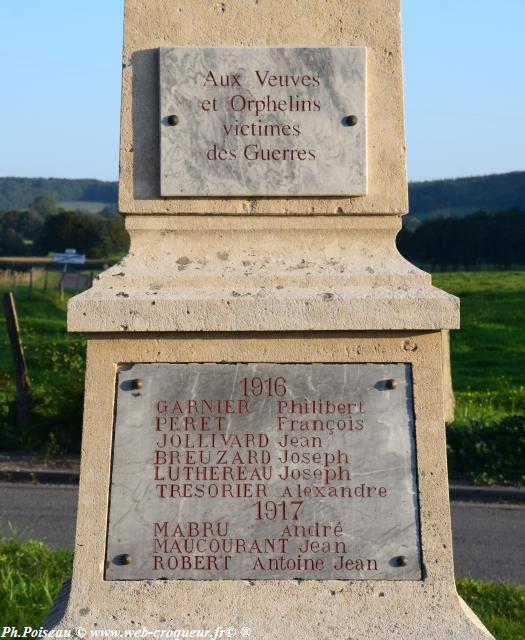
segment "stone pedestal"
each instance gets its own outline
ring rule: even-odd
[[[65,616],[53,619],[57,627],[139,628],[158,629],[182,628],[251,627],[255,638],[354,637],[375,639],[411,638],[486,638],[490,637],[456,593],[453,570],[443,414],[442,340],[439,331],[317,332],[208,333],[150,333],[147,340],[129,334],[92,336],[89,341],[85,416],[80,495],[72,590]],[[107,517],[108,513],[116,367],[119,362],[224,362],[410,362],[413,368],[421,542],[424,578],[414,582],[313,580],[235,581],[156,580],[115,582],[104,580]]]
[[[272,639],[327,638],[483,639],[491,636],[457,595],[454,582],[446,460],[445,417],[450,417],[450,380],[447,330],[459,328],[458,300],[432,286],[430,276],[407,262],[394,248],[401,216],[407,209],[399,14],[398,0],[329,0],[323,3],[228,0],[222,3],[169,0],[127,0],[124,48],[120,204],[131,239],[130,255],[100,276],[90,290],[70,300],[69,329],[89,335],[79,509],[72,583],[47,621],[49,626],[120,629],[210,629],[234,627],[238,636]],[[412,497],[417,523],[418,557],[398,557],[400,567],[411,564],[418,569],[397,580],[386,565],[388,580],[356,573],[356,579],[339,579],[333,570],[329,579],[236,579],[226,572],[218,579],[113,579],[115,558],[107,556],[116,439],[114,430],[117,399],[140,393],[145,381],[121,378],[123,370],[141,363],[195,364],[206,363],[271,363],[278,372],[281,365],[409,365],[408,426],[413,440]],[[342,197],[160,197],[158,59],[157,47],[359,46],[367,49],[368,165],[366,195]],[[378,380],[377,393],[396,389],[396,381]],[[122,564],[133,565],[133,557],[122,554]],[[152,497],[134,495],[134,505]],[[389,510],[395,517],[395,499]]]

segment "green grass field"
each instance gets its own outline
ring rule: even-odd
[[[33,420],[32,429],[20,436],[13,427],[12,403],[15,394],[14,371],[6,329],[4,314],[0,316],[0,449],[24,448],[30,450],[37,450],[49,456],[72,447],[78,449],[81,420],[85,353],[85,341],[82,336],[66,333],[66,311],[68,292],[61,301],[56,285],[60,274],[56,272],[50,272],[47,291],[43,293],[43,276],[34,281],[31,301],[28,297],[28,284],[19,284],[16,288],[16,302],[21,333],[34,396]],[[0,294],[11,290],[11,282],[0,279]]]
[[[38,629],[43,622],[64,580],[71,574],[72,552],[68,550],[52,550],[41,542],[33,541],[20,543],[15,540],[0,539],[0,618],[2,625],[16,627],[21,631],[26,625]],[[458,591],[498,640],[525,640],[525,587],[500,584],[483,583],[467,579],[458,581]]]
[[[525,588],[506,584],[494,584],[466,579],[459,579],[457,583],[458,593],[478,616],[487,628],[494,636],[496,640],[525,640]]]
[[[451,347],[453,383],[457,403],[456,420],[470,418],[487,420],[504,415],[525,412],[525,272],[442,273],[433,276],[433,284],[459,297],[461,301],[461,330],[451,333]]]
[[[42,290],[44,279],[40,278],[34,283],[31,301],[28,297],[28,284],[17,284],[15,296],[22,338],[32,382],[38,386],[49,381],[47,358],[38,356],[46,344],[67,344],[70,340],[65,331],[65,313],[68,299],[60,300],[57,288],[58,274],[52,274],[48,283],[48,291],[44,294]],[[13,364],[6,331],[5,318],[3,312],[0,321],[0,372],[11,379],[14,374]],[[0,280],[0,293],[11,291],[12,287],[11,282],[4,280]]]
[[[523,364],[525,357],[525,272],[519,272],[495,272],[443,273],[433,275],[433,284],[459,297],[461,301],[461,330],[452,332],[452,358],[455,390],[463,392],[471,388],[481,391],[491,390],[503,378],[513,385],[524,385],[525,377]]]

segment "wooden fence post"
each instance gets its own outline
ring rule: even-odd
[[[49,272],[47,268],[45,268],[44,275],[43,293],[46,293],[48,285],[48,278]]]
[[[31,389],[29,375],[25,358],[20,332],[14,297],[12,293],[4,293],[3,300],[8,334],[15,368],[16,394],[16,422],[19,429],[23,431],[28,424],[30,419],[31,405]]]
[[[33,281],[33,269],[32,267],[29,271],[29,280],[28,295],[28,299],[31,300],[32,299]]]

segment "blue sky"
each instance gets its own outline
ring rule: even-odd
[[[0,175],[117,179],[122,25],[122,0],[0,0]],[[474,175],[525,169],[525,0],[403,0],[403,7],[407,138],[410,179],[417,180]]]

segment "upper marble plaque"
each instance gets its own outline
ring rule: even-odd
[[[358,196],[367,192],[366,47],[320,48],[160,48],[160,89],[161,197]]]
[[[421,568],[411,372],[409,364],[138,364],[124,368],[118,373],[116,413],[105,575],[108,580],[177,579],[253,579],[420,580]]]

